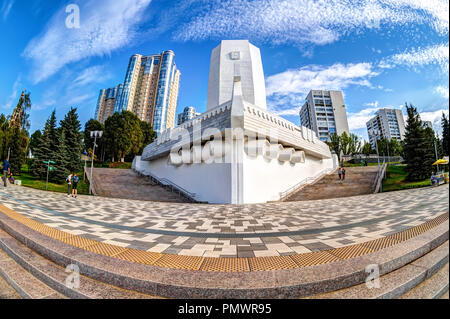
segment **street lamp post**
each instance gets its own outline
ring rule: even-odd
[[[91,196],[92,192],[92,186],[93,180],[92,182],[93,174],[93,167],[95,152],[97,136],[99,138],[101,138],[103,134],[103,131],[92,131],[91,134],[91,138],[94,137],[94,143],[92,156],[91,165],[90,178],[89,183],[90,181],[89,188],[89,193]]]
[[[380,168],[379,152],[378,147],[377,138],[378,140],[378,131],[374,129],[372,130],[371,131],[371,135],[375,137],[375,141],[377,156],[378,164],[378,168]]]

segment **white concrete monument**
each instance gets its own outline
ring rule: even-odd
[[[256,47],[247,40],[224,40],[221,44],[212,51],[208,86],[207,107],[208,111],[226,102],[231,100],[233,89],[233,81],[235,74],[240,76],[244,100],[262,109],[267,109],[266,102],[266,93],[264,75],[261,57],[259,48]]]
[[[267,111],[263,70],[259,50],[247,41],[222,41],[221,45],[212,51],[207,112],[175,128],[166,130],[159,135],[156,141],[145,148],[142,157],[136,157],[133,163],[133,169],[162,183],[171,185],[197,201],[213,203],[235,204],[260,203],[279,200],[306,183],[310,183],[337,168],[337,157],[331,154],[328,146],[319,140],[314,132],[304,127],[299,127],[288,121]]]

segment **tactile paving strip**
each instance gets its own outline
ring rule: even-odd
[[[83,249],[102,255],[112,257],[121,253],[122,253],[127,250],[127,248],[98,242],[94,245],[85,247]]]
[[[362,246],[358,244],[356,245],[347,246],[327,251],[329,252],[329,253],[334,255],[341,259],[348,259],[357,257],[368,254],[372,252],[374,252],[375,251],[367,247]]]
[[[61,241],[69,245],[79,248],[84,248],[90,246],[92,246],[98,243],[97,241],[91,240],[83,237],[77,236],[72,236],[74,237],[70,237],[62,239]]]
[[[331,254],[326,251],[321,251],[317,252],[314,252],[310,253],[300,254],[289,256],[301,267],[306,267],[313,266],[330,263],[335,262],[339,260],[339,258]]]
[[[260,271],[288,269],[312,266],[335,262],[339,260],[353,258],[381,250],[417,236],[449,220],[448,212],[422,224],[389,236],[360,244],[338,248],[331,250],[286,256],[243,258],[217,258],[161,254],[131,249],[99,242],[61,231],[35,221],[11,210],[0,204],[0,211],[11,218],[32,229],[51,238],[57,239],[64,243],[102,255],[139,263],[177,269],[194,270],[217,272],[237,272]]]
[[[400,241],[390,237],[385,237],[362,243],[360,245],[368,248],[374,251],[382,250],[382,249],[393,246],[399,243]]]
[[[248,258],[215,258],[209,257],[205,259],[200,269],[201,271],[216,272],[249,272],[250,270]]]
[[[250,267],[251,271],[260,271],[273,270],[286,269],[290,269],[299,268],[295,261],[288,256],[274,256],[272,257],[259,257],[249,258]]]
[[[152,265],[157,266],[171,268],[176,269],[191,270],[198,271],[200,268],[204,260],[204,257],[192,256],[187,256],[164,254]]]
[[[160,258],[161,258],[162,254],[158,253],[150,252],[139,250],[132,249],[128,249],[123,252],[113,257],[133,262],[135,262],[143,264],[152,265]]]

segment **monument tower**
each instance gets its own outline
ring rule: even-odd
[[[208,91],[207,111],[199,116],[176,127],[165,130],[159,135],[156,141],[146,147],[141,157],[136,157],[133,163],[133,169],[158,181],[162,184],[170,185],[195,201],[225,204],[237,204],[260,203],[279,200],[294,191],[306,181],[311,183],[337,167],[337,156],[331,154],[329,147],[317,138],[316,133],[305,127],[299,127],[289,121],[267,111],[263,68],[259,49],[245,40],[224,41],[212,51]]]

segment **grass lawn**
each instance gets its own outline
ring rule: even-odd
[[[27,187],[33,188],[41,190],[46,190],[46,180],[40,180],[29,173],[26,163],[22,168],[21,172],[21,176],[15,176],[15,180],[21,180],[22,186]],[[89,195],[89,182],[83,182],[83,172],[81,171],[76,173],[80,179],[78,186],[78,194],[85,195]],[[64,180],[62,184],[48,183],[48,191],[58,192],[63,193],[67,193],[67,185]]]
[[[415,182],[411,182],[405,181],[407,175],[405,171],[406,166],[402,165],[396,166],[389,166],[387,170],[387,178],[383,182],[383,192],[394,191],[408,189],[413,188],[417,188],[431,186],[431,182],[429,178],[422,181]]]

